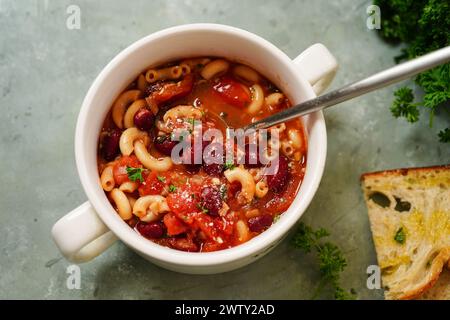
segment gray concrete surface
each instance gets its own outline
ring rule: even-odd
[[[399,48],[386,45],[366,25],[366,8],[370,1],[309,1],[291,0],[271,1],[241,0],[213,1],[209,0],[159,1],[52,1],[40,0],[28,1],[0,0],[0,259],[0,298],[63,299],[110,299],[222,298],[307,299],[318,283],[317,265],[313,256],[307,256],[291,248],[287,240],[266,257],[247,267],[230,273],[208,276],[189,276],[166,271],[147,262],[119,243],[94,261],[81,266],[81,290],[69,290],[66,285],[68,262],[62,259],[50,237],[51,226],[60,217],[86,200],[76,172],[73,147],[75,124],[81,102],[91,83],[106,63],[121,50],[143,36],[169,26],[194,22],[217,22],[244,28],[269,40],[293,57],[315,42],[322,42],[334,53],[341,66],[332,87],[337,87],[392,65]],[[391,87],[344,104],[326,112],[329,149],[326,169],[319,191],[301,220],[315,227],[322,226],[332,231],[331,239],[342,247],[349,264],[342,278],[343,287],[356,289],[358,299],[378,299],[383,297],[381,290],[369,290],[366,286],[366,267],[376,262],[367,216],[358,180],[362,172],[389,168],[449,163],[450,147],[437,142],[435,134],[444,124],[444,117],[437,117],[433,129],[429,129],[426,117],[414,126],[393,118],[389,111],[393,88]],[[81,30],[71,30],[66,27],[67,7],[74,4],[81,8]],[[321,298],[330,298],[326,291]]]

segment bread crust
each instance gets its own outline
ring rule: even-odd
[[[368,178],[374,178],[382,176],[390,175],[405,176],[409,174],[407,173],[414,172],[426,172],[438,170],[450,170],[450,164],[446,164],[448,165],[428,166],[424,167],[404,168],[395,169],[365,173],[361,175],[361,181],[362,181]]]
[[[404,199],[412,204],[411,208],[418,204],[420,209],[424,202],[416,201],[414,197],[430,190],[432,197],[436,196],[446,209],[444,209],[448,217],[448,201],[449,197],[445,195],[450,190],[450,164],[445,165],[395,169],[365,173],[361,175],[361,181],[363,186],[365,199],[369,212],[372,233],[374,237],[381,237],[386,241],[385,231],[393,232],[391,226],[400,226],[405,222],[404,217],[415,210],[409,209],[407,213],[401,213],[394,210],[395,203],[400,199]],[[419,298],[430,290],[438,281],[441,274],[447,267],[450,272],[450,248],[447,235],[446,240],[435,248],[436,255],[432,260],[431,264],[421,280],[413,278],[412,272],[410,285],[406,286],[401,291],[401,287],[396,287],[396,291],[387,293],[386,298],[406,300]],[[369,198],[370,194],[381,192],[391,201],[388,207],[381,207],[377,209],[375,203]],[[378,261],[382,255],[386,259],[385,243],[376,245]],[[440,283],[440,287],[444,286],[446,293],[450,283],[446,284],[444,279],[444,284]],[[392,214],[396,214],[396,218],[382,219]],[[381,212],[388,215],[380,217]],[[419,214],[423,218],[424,212]],[[415,192],[408,198],[411,192]],[[402,271],[404,275],[406,271]],[[395,252],[402,252],[397,250]]]
[[[404,296],[400,297],[401,300],[409,300],[418,298],[425,292],[434,286],[445,267],[446,263],[450,263],[450,248],[446,248],[441,250],[441,251],[435,259],[431,267],[431,277],[428,283],[423,286],[418,288],[415,290],[405,293]]]

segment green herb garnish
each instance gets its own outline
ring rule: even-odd
[[[314,249],[319,265],[319,270],[321,277],[320,282],[312,298],[313,299],[317,298],[324,288],[328,285],[332,287],[335,299],[340,300],[346,300],[353,299],[356,297],[352,293],[347,291],[340,286],[340,273],[344,270],[347,265],[346,261],[340,249],[335,245],[329,242],[321,242],[320,240],[329,236],[329,232],[322,228],[314,231],[311,227],[307,226],[303,223],[301,223],[292,240],[293,246],[309,254]]]
[[[142,172],[146,169],[140,168],[136,168],[128,166],[127,165],[126,170],[127,174],[129,179],[134,182],[138,180],[142,183],[143,181],[144,183],[144,177],[143,179]]]
[[[400,227],[395,234],[394,239],[396,242],[400,244],[404,244],[406,240],[406,235],[404,230],[403,227]]]
[[[157,136],[155,140],[156,140],[157,143],[162,143],[166,141],[169,137],[170,136],[164,135],[160,135],[162,136]]]
[[[177,189],[177,187],[171,184],[170,186],[169,184],[169,192],[172,193],[176,191]]]
[[[382,14],[380,34],[386,41],[397,43],[401,42],[406,44],[401,54],[394,59],[398,62],[411,59],[450,45],[450,2],[446,0],[422,0],[418,1],[406,0],[374,0],[374,4],[380,7]],[[446,111],[443,116],[450,114],[450,104],[446,104],[450,99],[450,62],[424,72],[414,78],[415,83],[423,89],[424,94],[421,102],[415,102],[413,90],[408,87],[402,87],[394,93],[395,98],[391,108],[392,114],[396,117],[403,117],[409,122],[413,123],[419,121],[420,110],[429,110],[429,125],[432,126],[434,115],[440,110]],[[438,135],[440,141],[450,143],[450,128],[448,127],[440,131]]]
[[[198,209],[200,209],[202,213],[208,213],[209,211],[208,209],[203,206],[199,203],[196,204],[196,205]]]
[[[219,188],[219,190],[222,200],[225,201],[227,200],[227,193],[228,189],[226,185],[225,184],[221,184]]]
[[[157,178],[157,180],[164,183],[166,179],[165,177],[161,176],[158,175]]]
[[[189,118],[184,120],[193,126],[196,126],[194,125],[198,122],[193,118]]]
[[[224,165],[225,170],[231,170],[235,168],[235,164],[232,162],[226,162]]]

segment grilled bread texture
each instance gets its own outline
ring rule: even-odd
[[[368,212],[378,263],[381,269],[382,280],[386,299],[450,299],[450,272],[444,269],[450,269],[450,165],[433,167],[401,169],[362,174],[361,181]]]

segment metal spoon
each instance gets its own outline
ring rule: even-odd
[[[310,100],[304,102],[282,111],[278,113],[244,127],[244,130],[251,129],[261,129],[270,127],[275,125],[310,113],[315,112],[351,99],[411,77],[419,73],[450,61],[450,46],[443,48],[385,70],[364,79]]]

